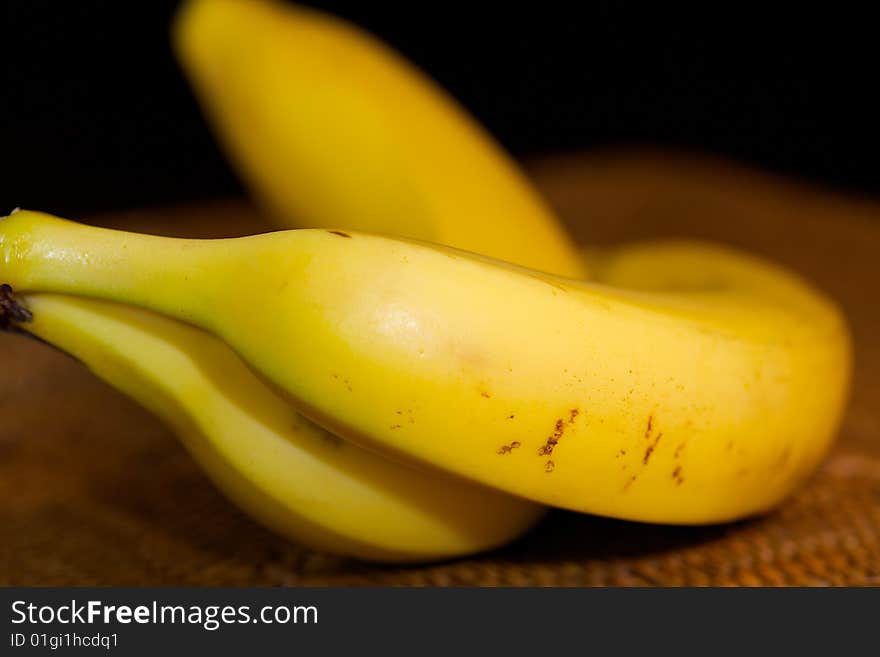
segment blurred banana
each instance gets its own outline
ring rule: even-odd
[[[269,0],[190,0],[178,15],[174,30],[175,49],[219,138],[248,187],[283,226],[343,228],[410,237],[456,247],[565,276],[584,278],[585,261],[521,171],[474,119],[431,80],[382,43],[353,25],[313,10]]]

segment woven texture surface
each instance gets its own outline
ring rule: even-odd
[[[270,534],[241,514],[212,487],[168,430],[148,413],[89,374],[82,366],[44,345],[16,336],[0,335],[0,585],[880,585],[880,203],[815,190],[717,163],[649,154],[603,155],[548,159],[531,166],[532,175],[580,241],[606,244],[642,238],[691,236],[719,240],[776,259],[804,273],[843,304],[856,340],[856,373],[851,402],[838,443],[820,471],[782,507],[767,516],[726,526],[692,528],[651,526],[557,512],[520,542],[479,557],[422,567],[370,566],[309,551]],[[244,202],[223,202],[101,216],[93,222],[159,233],[195,236],[246,234],[266,227]]]

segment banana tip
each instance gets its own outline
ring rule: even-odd
[[[20,301],[15,298],[12,288],[8,283],[0,284],[0,330],[5,331],[16,330],[19,324],[31,322],[33,318],[32,314]]]

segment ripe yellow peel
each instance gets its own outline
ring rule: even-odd
[[[175,48],[214,129],[248,187],[272,212],[277,221],[287,227],[339,227],[410,237],[460,248],[561,275],[583,278],[587,269],[572,242],[514,162],[452,98],[408,62],[367,33],[336,18],[290,4],[261,0],[190,0],[178,16],[174,30]]]
[[[95,300],[37,293],[24,299],[34,316],[27,330],[81,360],[98,376],[144,405],[176,430],[189,450],[219,487],[253,517],[287,537],[331,552],[377,561],[421,561],[462,555],[494,547],[515,538],[538,520],[543,512],[537,505],[448,476],[404,466],[343,441],[297,414],[286,402],[259,380],[227,345],[201,330],[143,310]]]
[[[424,463],[541,503],[629,519],[682,523],[720,522],[759,512],[776,504],[814,469],[831,442],[845,398],[850,366],[849,336],[837,308],[799,278],[777,267],[727,249],[696,244],[644,245],[598,259],[599,283],[577,282],[441,247],[364,234],[302,229],[231,240],[176,240],[87,227],[37,213],[20,212],[0,222],[0,277],[21,292],[52,292],[99,297],[143,307],[199,325],[221,337],[250,364],[287,393],[300,412],[349,440],[390,455]]]

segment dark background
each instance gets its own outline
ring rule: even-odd
[[[576,10],[574,4],[528,3],[494,10],[488,4],[318,2],[313,4],[356,21],[384,38],[433,75],[456,96],[516,155],[525,156],[588,148],[649,147],[713,154],[854,193],[880,196],[878,102],[876,98],[878,51],[873,19],[832,3],[811,14],[801,6],[772,16],[766,6],[714,5],[708,10],[674,12],[625,3],[595,4]],[[136,2],[6,0],[2,141],[4,172],[0,186],[0,209],[7,211],[17,205],[67,214],[237,194],[241,188],[219,153],[173,60],[168,41],[168,24],[177,2],[159,0]]]

